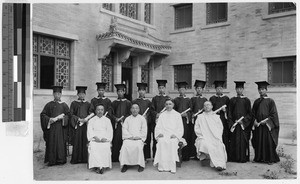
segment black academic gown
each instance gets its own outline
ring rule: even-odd
[[[239,162],[245,162],[249,161],[250,152],[249,149],[249,142],[251,133],[252,123],[251,101],[246,97],[244,96],[237,96],[239,97],[234,97],[230,99],[229,103],[228,112],[228,120],[229,128],[231,129],[233,125],[234,125],[236,120],[238,120],[243,116],[242,124],[244,128],[244,130],[243,131],[242,126],[238,123],[235,127],[234,131],[231,133],[230,138],[230,153],[228,156],[228,161]]]
[[[104,113],[105,115],[107,111],[107,113],[106,117],[107,117],[112,120],[112,108],[111,106],[112,104],[110,99],[106,97],[94,97],[91,101],[91,105],[89,111],[91,113],[97,114],[95,112],[97,105],[102,104],[104,107]]]
[[[112,162],[119,162],[119,158],[120,150],[122,146],[123,141],[122,138],[122,124],[125,119],[130,115],[131,103],[130,101],[124,98],[122,99],[118,99],[112,102],[112,120],[113,118],[112,124],[114,132],[113,134],[112,147]],[[116,122],[116,119],[122,117],[123,116],[125,117],[120,121],[122,122]]]
[[[155,138],[154,131],[155,133],[156,119],[156,115],[161,112],[161,110],[165,107],[165,103],[166,99],[170,98],[169,96],[165,95],[156,95],[156,96],[152,98],[152,109],[153,109],[152,113],[151,124],[150,132],[152,136],[153,144],[152,150],[153,152],[153,159],[155,156],[156,150],[156,146],[157,142]],[[149,129],[148,130],[149,132]]]
[[[76,100],[71,103],[70,110],[71,117],[70,120],[70,124],[73,131],[73,136],[72,140],[73,146],[72,157],[70,162],[73,164],[80,163],[87,163],[88,156],[87,145],[87,125],[85,122],[82,126],[78,125],[80,124],[78,120],[79,118],[83,119],[87,117],[89,114],[89,110],[91,105],[90,103],[86,101]]]
[[[140,109],[139,114],[142,116],[148,107],[149,109],[146,114],[147,126],[148,130],[147,134],[147,138],[146,138],[144,147],[143,152],[144,150],[144,155],[145,159],[150,158],[151,158],[151,133],[150,129],[151,117],[151,112],[153,111],[152,109],[152,105],[150,100],[145,98],[138,98],[132,101],[133,105],[134,103],[138,104]]]
[[[199,95],[200,96],[195,96],[191,98],[191,110],[192,114],[194,114],[198,112],[198,111],[203,109],[204,105],[204,101],[205,102],[208,100],[204,97]],[[192,141],[191,139],[190,151],[191,157],[195,157],[195,159],[197,155],[197,151],[195,145],[195,141],[197,137],[194,130],[194,125],[196,121],[197,117],[196,115],[193,120],[193,124],[191,124],[191,129],[192,127],[191,133]]]
[[[222,139],[224,144],[226,148],[227,155],[231,154],[230,153],[229,148],[229,127],[225,115],[224,111],[221,110],[216,114],[220,115],[220,118],[222,122],[223,126],[223,130]],[[218,109],[224,105],[226,105],[226,114],[228,110],[229,101],[229,97],[225,95],[222,94],[221,96],[213,95],[215,96],[210,97],[210,99],[209,99],[212,103],[213,107],[213,111],[217,110]]]
[[[52,101],[48,103],[47,103],[44,108],[40,115],[40,119],[41,125],[43,132],[43,136],[46,143],[45,160],[43,161],[49,165],[63,164],[66,163],[66,157],[67,155],[66,146],[68,129],[67,124],[68,126],[69,116],[69,108],[67,104],[63,102]],[[48,123],[50,119],[62,114],[63,113],[65,114],[64,118],[55,122],[55,123],[51,124],[50,129],[47,128]]]
[[[259,122],[267,118],[268,118],[267,123],[271,129],[271,132],[266,125],[261,125],[257,127],[252,131],[253,135],[252,139],[252,143],[255,153],[254,161],[256,162],[275,163],[280,161],[276,151],[276,148],[278,144],[279,127],[279,122],[277,110],[274,100],[266,96],[258,99],[253,103],[252,113],[256,121]]]
[[[183,124],[184,130],[183,138],[186,140],[187,144],[182,150],[182,159],[183,161],[187,161],[191,158],[189,157],[195,156],[193,151],[192,153],[191,151],[191,147],[193,143],[192,138],[192,133],[194,130],[193,124],[191,122],[191,111],[189,111],[185,114],[187,114],[187,117],[182,117]],[[174,99],[174,110],[175,110],[180,113],[181,113],[189,108],[191,108],[191,99],[187,97],[185,97],[179,96]]]

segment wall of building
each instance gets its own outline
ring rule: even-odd
[[[296,17],[295,13],[283,13],[281,17],[268,16],[268,3],[228,3],[228,21],[225,23],[219,23],[210,25],[206,25],[206,3],[197,3],[193,5],[193,27],[180,30],[174,30],[174,6],[169,6],[165,16],[165,21],[171,23],[166,25],[167,29],[170,34],[168,39],[172,40],[172,53],[166,60],[164,67],[168,72],[164,75],[172,84],[167,87],[173,96],[179,95],[173,86],[174,80],[174,68],[168,66],[179,64],[192,64],[192,83],[197,79],[204,80],[206,75],[205,63],[223,61],[227,61],[227,88],[224,93],[230,97],[235,96],[235,85],[233,81],[238,80],[245,80],[246,82],[244,95],[248,96],[253,104],[254,100],[259,97],[255,81],[268,80],[268,73],[267,58],[271,57],[292,56],[296,56]],[[269,96],[275,100],[279,114],[281,126],[280,137],[291,137],[292,133],[296,128],[296,87],[269,87]],[[209,97],[213,94],[214,89],[206,89],[204,96]],[[188,96],[193,96],[194,90],[188,90]]]

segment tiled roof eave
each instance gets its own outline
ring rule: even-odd
[[[101,34],[97,35],[97,40],[101,40],[114,39],[129,43],[137,46],[138,47],[142,47],[146,49],[146,50],[148,49],[165,53],[170,53],[171,51],[171,46],[167,45],[154,44],[145,42],[140,40],[135,39],[126,35],[122,33],[117,31],[112,31],[114,32],[108,32]]]

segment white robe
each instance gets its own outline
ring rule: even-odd
[[[112,168],[111,155],[111,143],[113,136],[113,131],[111,121],[107,117],[103,116],[100,119],[98,116],[94,116],[93,118],[89,120],[88,124],[87,133],[87,137],[89,142],[88,149],[89,156],[88,161],[88,165],[89,169],[95,167],[107,167]],[[95,142],[94,136],[95,137],[96,136],[100,139],[105,138],[109,141],[106,142]]]
[[[194,128],[195,132],[197,136],[195,143],[198,158],[201,160],[205,159],[207,153],[208,156],[209,154],[210,159],[210,163],[211,167],[220,167],[225,169],[226,167],[227,156],[225,146],[222,141],[223,126],[220,118],[219,115],[214,114],[211,112],[207,113],[205,112],[199,115],[198,115]]]
[[[143,154],[144,141],[146,140],[147,134],[147,124],[146,119],[142,116],[138,114],[136,117],[132,116],[132,115],[126,118],[122,126],[122,132],[123,144],[121,148],[120,153],[119,159],[121,167],[124,165],[140,165],[141,167],[145,167],[144,152]],[[139,137],[142,139],[140,140],[130,140],[127,138],[131,138],[132,137]]]
[[[157,124],[155,128],[155,136],[157,140],[157,149],[154,160],[154,165],[155,167],[158,163],[158,170],[161,171],[167,171],[176,172],[176,161],[178,162],[179,161],[178,152],[178,148],[179,148],[178,144],[183,135],[183,124],[181,116],[177,111],[173,110],[169,111],[166,111],[161,114],[158,119]],[[157,139],[157,137],[160,133],[164,136],[163,137]],[[170,136],[175,134],[176,138],[171,139]]]

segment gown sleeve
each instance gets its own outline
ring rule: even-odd
[[[127,117],[124,122],[122,126],[122,138],[123,140],[127,139],[131,137],[133,137],[133,135],[129,132],[128,128],[129,130],[129,123],[128,122],[130,121],[130,117]]]

